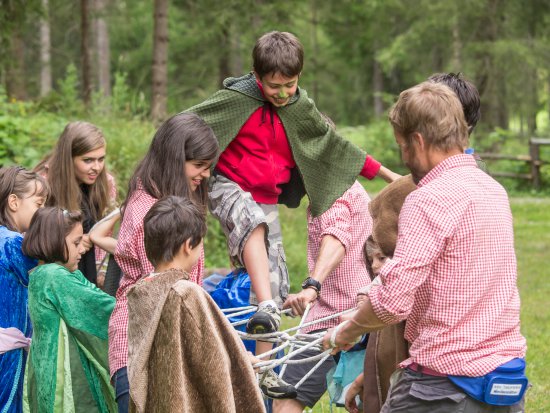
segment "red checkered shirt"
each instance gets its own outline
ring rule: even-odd
[[[143,219],[149,210],[158,201],[142,189],[138,189],[132,196],[125,209],[119,233],[115,256],[117,262],[122,270],[123,274],[116,296],[116,304],[109,322],[109,363],[111,376],[119,369],[127,366],[128,354],[128,340],[127,336],[128,314],[126,292],[140,279],[153,271],[153,266],[148,260],[145,252],[143,226]],[[200,285],[202,284],[202,275],[204,268],[204,251],[202,250],[199,260],[190,273],[190,280]]]
[[[441,162],[422,179],[417,189],[407,197],[400,214],[397,245],[393,259],[387,261],[381,271],[382,286],[373,287],[369,295],[375,314],[385,323],[394,323],[406,319],[405,338],[411,343],[410,357],[400,365],[404,368],[413,362],[441,373],[476,377],[484,375],[513,358],[525,356],[526,342],[520,331],[520,300],[517,285],[517,273],[511,210],[506,192],[495,180],[477,167],[474,158],[468,155],[455,155]]]
[[[369,196],[361,184],[356,181],[340,198],[335,201],[331,208],[318,217],[312,217],[309,208],[307,212],[308,226],[308,241],[307,250],[308,266],[310,273],[313,271],[320,249],[322,238],[326,235],[330,235],[338,239],[345,248],[345,255],[339,266],[327,276],[323,283],[319,298],[311,308],[305,322],[309,322],[354,307],[356,302],[357,290],[371,282],[365,263],[363,248],[366,241],[372,230],[372,219],[368,210]],[[340,322],[338,317],[304,328],[303,332],[308,332],[319,329],[327,329],[335,326]]]

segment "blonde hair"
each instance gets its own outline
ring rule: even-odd
[[[100,129],[89,122],[76,121],[68,124],[59,138],[53,153],[49,161],[49,166],[47,177],[51,192],[47,205],[56,206],[72,211],[81,210],[82,193],[75,175],[73,158],[105,146],[106,142]],[[102,217],[110,202],[106,167],[102,169],[96,180],[89,188],[89,205],[92,216],[96,220]]]
[[[389,112],[389,120],[395,130],[403,136],[407,145],[410,144],[412,134],[416,132],[421,134],[427,144],[445,152],[456,149],[462,150],[462,148],[468,145],[468,126],[465,120],[462,106],[456,94],[448,87],[442,84],[430,82],[425,82],[404,91],[400,95],[398,100]]]

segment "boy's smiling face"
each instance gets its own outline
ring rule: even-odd
[[[279,73],[265,75],[262,79],[255,73],[256,78],[262,85],[264,95],[268,101],[277,107],[281,107],[287,105],[292,97],[297,91],[299,75],[289,78]]]

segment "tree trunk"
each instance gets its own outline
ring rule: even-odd
[[[50,21],[49,20],[49,4],[48,0],[42,0],[42,3],[44,14],[40,21],[40,59],[41,63],[40,82],[40,95],[41,97],[45,96],[51,92],[52,88],[51,59]]]
[[[317,106],[320,107],[320,97],[318,91],[318,78],[317,80],[319,51],[318,42],[318,20],[316,0],[311,0],[311,32],[312,50],[313,52],[311,60],[312,64],[312,96],[315,101]]]
[[[222,24],[220,36],[219,50],[218,54],[219,58],[218,63],[218,83],[219,87],[222,87],[224,79],[228,78],[231,75],[230,70],[230,47],[229,30],[227,24]]]
[[[86,106],[89,106],[91,98],[92,89],[91,72],[91,54],[89,44],[89,0],[81,0],[81,53],[82,87],[83,98]]]
[[[458,17],[455,17],[453,24],[452,31],[452,37],[453,41],[452,43],[453,47],[452,70],[452,72],[457,73],[461,71],[462,67],[462,41],[461,41]]]
[[[27,93],[25,79],[25,44],[23,40],[21,31],[16,28],[12,34],[10,52],[10,58],[6,59],[7,64],[6,73],[6,90],[8,97],[12,99],[23,100],[27,100]]]
[[[373,90],[374,112],[376,117],[382,117],[384,114],[384,106],[383,102],[382,95],[384,91],[384,81],[383,74],[381,66],[378,61],[374,57],[373,66],[373,80],[372,84]]]
[[[105,97],[111,96],[110,60],[110,42],[107,24],[104,17],[106,12],[105,10],[108,0],[95,0],[95,18],[96,38],[96,42],[98,62],[98,79],[99,89]]]
[[[478,34],[478,41],[486,44],[482,51],[479,52],[476,58],[480,63],[479,71],[476,75],[476,84],[481,97],[481,103],[483,110],[483,125],[485,130],[491,131],[496,127],[507,129],[508,125],[508,112],[506,94],[506,84],[502,70],[498,67],[498,63],[493,51],[492,43],[496,42],[499,37],[499,23],[501,19],[500,12],[501,6],[498,0],[489,0],[486,7],[486,13],[479,25],[481,29]]]
[[[153,51],[152,82],[152,91],[151,114],[154,121],[158,122],[166,118],[167,110],[167,68],[168,46],[169,39],[168,36],[168,16],[169,0],[155,0],[154,5],[154,28]]]
[[[233,30],[230,41],[231,43],[231,53],[232,57],[231,61],[232,73],[233,75],[238,76],[242,75],[244,71],[243,58],[242,60],[240,34],[238,30],[237,31]]]
[[[252,22],[251,20],[252,28],[254,33],[254,37],[257,38],[258,37],[260,33],[260,29],[262,25],[262,19],[259,10],[261,10],[263,5],[263,0],[254,0],[255,6],[255,8],[254,6],[255,11],[252,17]]]

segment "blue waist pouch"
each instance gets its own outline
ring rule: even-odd
[[[525,359],[516,358],[498,367],[493,371],[484,376],[478,377],[454,376],[448,376],[449,380],[474,399],[487,404],[499,406],[507,406],[516,404],[522,399],[528,385],[528,380],[525,374]]]

